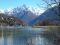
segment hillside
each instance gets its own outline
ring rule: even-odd
[[[23,25],[24,23],[19,19],[13,16],[9,16],[5,14],[1,13],[0,14],[0,25],[6,26],[9,25],[11,26],[16,25]]]

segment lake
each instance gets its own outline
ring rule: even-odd
[[[57,45],[57,41],[56,40],[59,35],[60,37],[60,33],[57,31],[55,31],[60,29],[56,28],[33,28],[28,26],[26,27],[11,27],[7,26],[9,27],[0,27],[0,45]]]

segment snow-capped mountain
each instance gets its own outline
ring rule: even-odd
[[[34,25],[36,22],[37,21],[47,20],[49,17],[49,20],[56,22],[60,21],[59,20],[59,18],[57,14],[58,11],[57,6],[51,8],[46,10],[42,10],[38,8],[39,9],[28,7],[25,5],[18,7],[12,9],[10,8],[6,10],[2,11],[0,11],[0,12],[4,12],[4,14],[9,16],[13,16],[17,18],[22,20],[26,25]],[[38,15],[39,15],[39,16],[38,17]]]
[[[10,15],[8,16],[12,16],[12,15],[22,20],[27,24],[32,20],[33,20],[39,15],[45,11],[46,10],[38,9],[40,8],[36,9],[38,8],[27,7],[26,5],[25,5],[15,8],[12,9],[10,8],[6,10],[5,9],[5,14]]]
[[[22,20],[27,24],[29,22],[33,19],[36,18],[36,15],[32,12],[25,6],[21,6],[23,7],[18,7],[13,9],[13,13],[10,15],[12,15]]]
[[[56,6],[54,7],[53,7],[49,9],[48,9],[42,14],[30,22],[29,25],[33,25],[37,23],[37,21],[41,21],[46,20],[50,21],[56,24],[58,24],[60,21],[59,20],[58,11],[58,7]]]
[[[5,15],[12,16],[16,17],[20,19],[27,24],[33,20],[40,15],[45,11],[44,9],[36,8],[28,7],[25,5],[18,7],[11,9],[13,8],[9,8],[6,10],[1,11],[2,13],[3,11]]]

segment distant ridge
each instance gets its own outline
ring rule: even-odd
[[[46,23],[48,26],[47,22],[51,23],[48,25],[60,25],[60,23],[58,13],[58,7],[56,6],[54,7],[53,7],[47,10],[42,14],[30,22],[29,25],[32,25],[30,26],[35,25],[42,25],[40,24],[44,25],[42,24],[44,20],[45,23],[46,21]]]

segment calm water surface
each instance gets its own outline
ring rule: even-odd
[[[54,38],[55,40],[55,35],[53,35],[55,34],[51,35],[52,33],[47,32],[46,30],[49,30],[45,28],[36,28],[28,27],[22,28],[10,27],[12,28],[8,27],[10,28],[6,27],[8,28],[2,28],[4,27],[1,28],[0,26],[0,45],[55,45]]]

